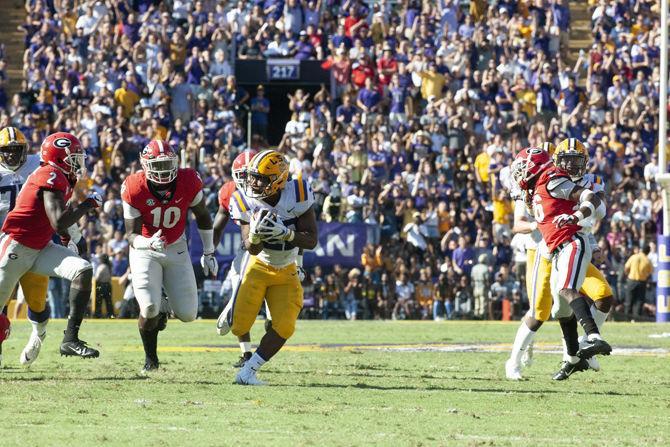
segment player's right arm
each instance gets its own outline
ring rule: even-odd
[[[250,223],[239,221],[240,227],[242,240],[242,244],[247,251],[252,255],[258,255],[262,251],[263,247],[263,242],[254,243],[249,239],[250,229]]]
[[[141,211],[131,205],[133,198],[129,190],[126,179],[122,185],[121,191],[124,219],[126,231],[126,237],[130,246],[137,250],[149,250],[162,251],[165,247],[166,241],[162,234],[161,228],[150,237],[143,237],[142,232],[143,223]]]
[[[52,227],[57,233],[66,235],[69,227],[77,223],[81,217],[85,215],[90,210],[101,206],[102,200],[100,196],[88,198],[73,209],[69,209],[66,204],[65,197],[63,191],[55,190],[42,190],[45,211]]]

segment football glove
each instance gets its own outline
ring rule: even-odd
[[[200,262],[203,269],[204,276],[212,276],[216,277],[218,270],[218,263],[214,253],[206,253],[201,256]]]
[[[561,228],[565,226],[573,224],[577,224],[580,218],[574,214],[562,214],[555,217],[552,222],[557,228]]]
[[[153,250],[158,252],[162,252],[166,246],[166,239],[162,235],[162,230],[160,229],[149,238],[144,237],[139,235],[135,237],[133,243],[133,247],[138,250]]]
[[[249,241],[253,244],[259,244],[262,240],[258,232],[258,227],[261,221],[260,217],[260,213],[256,213],[252,215],[251,220],[249,226],[249,233],[248,237]]]
[[[258,227],[258,233],[262,240],[276,240],[289,241],[294,238],[294,233],[292,229],[287,228],[275,214],[267,214],[259,224]]]
[[[306,274],[306,272],[302,266],[298,266],[297,269],[298,276],[301,283],[305,280]]]
[[[96,193],[92,193],[87,196],[87,197],[83,203],[85,203],[92,208],[98,208],[102,206],[103,202],[102,196],[100,194]]]

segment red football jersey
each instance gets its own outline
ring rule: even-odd
[[[556,167],[552,167],[542,173],[537,181],[533,198],[533,213],[538,225],[538,227],[551,253],[562,243],[571,239],[574,234],[581,230],[581,226],[573,224],[567,225],[561,228],[557,228],[553,221],[554,218],[562,214],[574,214],[575,201],[558,198],[551,195],[547,188],[549,181],[563,178],[570,180],[568,174]]]
[[[55,232],[47,216],[41,191],[45,190],[62,192],[64,196],[64,201],[68,202],[72,196],[73,190],[65,174],[57,168],[49,165],[43,165],[36,170],[28,177],[17,198],[14,209],[8,213],[2,228],[3,232],[11,235],[13,239],[25,246],[33,249],[40,250],[47,246]]]
[[[219,204],[222,208],[228,212],[229,204],[231,196],[235,192],[237,188],[235,182],[231,180],[226,183],[220,188],[218,196],[218,200]]]
[[[175,188],[169,199],[163,200],[152,192],[148,186],[144,171],[140,171],[127,177],[122,186],[121,194],[123,201],[138,211],[142,221],[142,236],[150,237],[160,229],[168,244],[172,244],[180,238],[184,233],[188,211],[194,200],[202,190],[202,182],[198,174],[194,169],[178,169]]]

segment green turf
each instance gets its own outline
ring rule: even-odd
[[[224,345],[234,348],[233,338],[216,336],[213,322],[180,323],[171,321],[159,341],[167,349],[160,354],[165,370],[145,378],[139,375],[143,359],[135,322],[101,321],[85,323],[81,336],[102,350],[102,358],[88,361],[58,357],[57,349],[63,321],[52,322],[41,357],[29,371],[19,367],[18,355],[30,332],[27,323],[14,323],[12,338],[3,345],[6,368],[0,371],[0,415],[3,421],[1,446],[95,446],[128,445],[138,446],[303,445],[326,446],[373,445],[536,446],[670,446],[670,358],[667,354],[639,355],[614,355],[600,360],[604,371],[581,373],[560,384],[549,379],[561,360],[559,354],[538,354],[525,382],[513,383],[504,380],[505,353],[388,351],[373,347],[356,347],[351,344],[426,344],[511,343],[518,323],[436,322],[300,322],[289,349],[281,353],[261,371],[260,377],[271,384],[266,387],[243,387],[232,385],[235,371],[230,366],[239,352],[217,348]],[[670,325],[612,323],[606,327],[606,335],[615,347],[637,347],[670,349],[670,338],[648,338],[653,333],[670,332]],[[549,323],[539,332],[538,347],[559,343],[559,328]],[[310,349],[311,344],[340,344],[345,346]],[[255,335],[261,334],[262,324],[255,325]],[[197,347],[191,353],[178,348]]]

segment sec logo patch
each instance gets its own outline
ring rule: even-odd
[[[150,198],[146,201],[147,206],[154,206],[156,203],[154,199]]]

